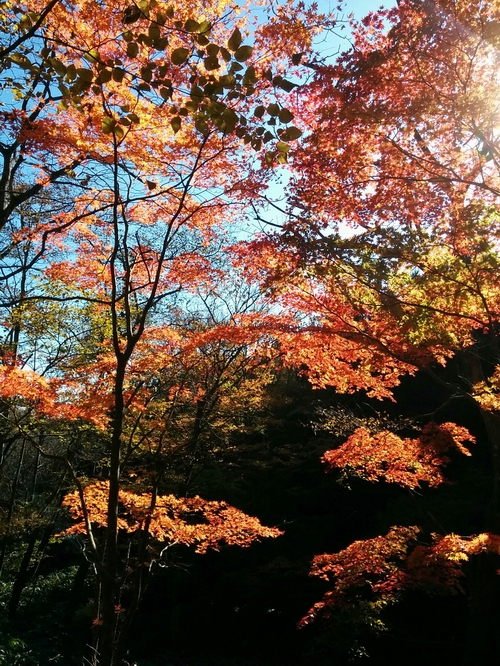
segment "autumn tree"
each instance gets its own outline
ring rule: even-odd
[[[85,534],[97,581],[94,663],[103,666],[121,665],[127,626],[138,603],[150,539],[197,544],[200,552],[222,541],[246,546],[257,537],[278,534],[229,507],[193,498],[178,500],[159,494],[159,475],[133,489],[130,479],[124,488],[122,477],[131,454],[146,444],[161,451],[165,441],[168,412],[178,395],[189,395],[181,377],[162,388],[162,377],[184,362],[191,369],[210,349],[223,374],[191,395],[205,419],[221,396],[226,360],[265,357],[256,311],[183,336],[173,320],[188,298],[215,287],[223,274],[214,258],[222,254],[227,226],[245,215],[246,206],[266,184],[259,166],[286,162],[291,143],[301,136],[287,107],[287,94],[297,86],[288,77],[297,75],[295,53],[311,53],[313,35],[331,20],[300,3],[286,3],[250,35],[249,24],[225,2],[187,2],[174,6],[159,1],[67,4],[56,2],[1,6],[0,15],[1,121],[1,269],[4,342],[0,370],[5,416],[15,435],[45,458],[63,464],[78,493],[65,500]],[[85,484],[75,463],[78,444],[88,431],[105,451],[100,478]],[[136,582],[128,609],[119,604],[128,564],[120,558],[125,535],[134,534]],[[181,513],[199,513],[200,521],[185,526]],[[190,448],[195,451],[200,437],[193,429]],[[241,369],[235,385],[252,378]],[[203,536],[206,521],[215,527],[210,537]]]
[[[402,375],[426,372],[447,392],[446,402],[458,401],[481,414],[489,439],[493,481],[489,505],[479,529],[495,533],[500,529],[499,485],[500,481],[498,377],[499,257],[498,197],[500,193],[498,128],[500,93],[498,76],[500,27],[499,4],[441,0],[436,3],[401,0],[394,9],[371,12],[361,23],[353,23],[353,49],[342,54],[335,64],[315,63],[315,80],[301,89],[293,108],[298,126],[310,130],[293,159],[286,220],[281,229],[254,242],[262,261],[248,265],[253,274],[282,304],[281,344],[290,361],[303,368],[316,386],[333,385],[340,393],[361,390],[375,398],[390,398]],[[359,431],[338,451],[325,455],[328,462],[346,466],[367,478],[407,483],[400,474],[408,474],[432,485],[438,477],[422,473],[425,456],[437,462],[434,449],[401,441],[396,434]],[[493,614],[496,603],[483,569],[481,583],[471,582],[472,608],[480,608],[474,599],[483,598],[483,617]],[[486,621],[478,621],[470,636],[475,656],[494,651],[492,635],[485,635]],[[316,573],[344,575],[339,555],[323,568],[317,562]],[[392,547],[401,548],[401,534],[392,533]],[[499,552],[494,538],[492,552]]]

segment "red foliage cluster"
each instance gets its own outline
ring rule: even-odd
[[[154,503],[150,493],[139,494],[122,488],[119,492],[119,508],[118,529],[130,534],[147,529],[152,538],[162,543],[195,546],[196,553],[204,553],[211,549],[218,550],[220,542],[224,542],[228,545],[248,546],[253,542],[263,537],[278,537],[281,533],[278,529],[265,527],[255,518],[248,515],[224,502],[208,501],[197,496],[190,498],[177,498],[172,495],[158,496]],[[84,497],[91,524],[95,527],[107,527],[109,483],[103,480],[89,484],[84,490]],[[86,534],[86,528],[79,493],[75,491],[65,496],[64,501],[76,523],[63,534]]]
[[[464,428],[453,423],[436,424],[428,423],[418,438],[402,438],[388,431],[372,434],[364,427],[358,428],[339,449],[325,452],[323,459],[331,468],[343,468],[346,472],[370,481],[383,480],[413,489],[419,486],[422,481],[434,487],[445,481],[440,468],[449,462],[449,458],[444,454],[449,450],[455,448],[465,455],[472,455],[464,446],[465,441],[474,442],[475,438]]]

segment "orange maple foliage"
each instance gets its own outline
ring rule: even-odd
[[[464,442],[474,442],[475,438],[464,428],[452,423],[435,424],[430,422],[423,429],[418,438],[402,438],[388,431],[371,434],[369,430],[363,427],[359,428],[337,449],[324,453],[323,460],[331,468],[340,468],[346,473],[371,481],[383,480],[413,489],[425,482],[431,486],[437,486],[445,480],[440,469],[450,461],[445,453],[451,449],[455,449],[468,456],[472,455],[464,446]]]
[[[218,550],[220,542],[245,547],[262,537],[276,537],[283,533],[278,529],[265,527],[255,518],[248,515],[224,502],[208,501],[197,496],[189,498],[177,498],[172,495],[158,496],[153,503],[150,493],[139,494],[130,490],[121,489],[119,493],[119,513],[118,524],[119,530],[131,534],[146,529],[152,538],[164,546],[179,544],[195,547],[197,553],[206,553],[208,549]],[[109,483],[101,481],[88,484],[84,490],[84,496],[91,523],[95,528],[107,528],[107,501],[109,493]],[[73,519],[77,522],[61,534],[86,534],[86,527],[78,491],[65,495],[64,504],[69,510]]]
[[[407,584],[408,575],[402,565],[406,560],[410,543],[415,540],[420,530],[418,527],[393,527],[385,537],[377,537],[364,541],[356,541],[339,553],[315,556],[310,574],[335,583],[334,589],[326,593],[322,601],[315,604],[301,622],[301,627],[309,624],[322,612],[327,618],[333,607],[360,603],[360,592],[369,591],[369,601],[372,595],[379,604],[374,610],[378,615],[384,606],[396,600],[398,594]]]
[[[300,626],[305,626],[310,623],[320,614],[328,618],[334,610],[355,610],[358,614],[357,622],[367,623],[367,615],[377,630],[383,630],[385,626],[379,616],[386,607],[398,601],[406,590],[419,589],[432,593],[442,593],[446,594],[462,592],[461,581],[464,575],[461,566],[472,555],[483,553],[500,553],[500,536],[486,533],[466,538],[451,534],[445,536],[433,534],[431,546],[418,541],[422,529],[416,526],[406,527],[391,527],[386,535],[362,541],[356,541],[338,553],[321,555],[314,558],[310,574],[323,579],[334,585],[333,589],[325,594],[322,600],[314,605],[301,621]]]

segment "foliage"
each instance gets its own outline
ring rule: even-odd
[[[24,494],[41,505],[39,513],[52,516],[47,528],[64,531],[59,505],[63,497],[80,523],[72,531],[86,534],[85,552],[96,573],[96,600],[92,663],[107,666],[123,663],[127,631],[141,600],[151,541],[190,543],[201,553],[220,542],[245,545],[259,537],[279,534],[225,503],[188,496],[193,478],[209,457],[225,446],[234,433],[246,432],[263,411],[277,353],[273,340],[258,325],[267,315],[269,304],[249,289],[230,295],[235,272],[228,264],[228,245],[236,217],[244,218],[255,193],[266,188],[267,173],[285,162],[303,132],[293,124],[286,97],[298,85],[284,76],[300,77],[304,67],[292,57],[298,51],[312,56],[314,35],[333,21],[302,3],[286,2],[264,26],[253,28],[251,16],[223,1],[170,3],[154,0],[136,4],[122,1],[69,3],[56,0],[17,5],[3,3],[0,9],[0,167],[0,265],[1,299],[0,410],[9,440],[0,455],[0,463],[15,470],[6,494],[7,513],[2,546],[3,559]],[[10,598],[12,616],[27,583],[38,535],[31,533]],[[43,465],[57,471],[52,486],[40,471]],[[129,531],[134,567],[123,544]],[[130,516],[124,531],[124,509]]]
[[[412,439],[408,438],[402,439],[388,430],[372,434],[365,427],[358,428],[339,449],[325,452],[323,459],[331,468],[341,468],[348,474],[353,474],[370,481],[383,480],[413,489],[419,486],[421,482],[426,482],[431,486],[436,486],[444,481],[440,468],[449,462],[449,458],[443,454],[453,447],[469,457],[470,453],[463,445],[464,441],[475,441],[467,430],[452,423],[437,424],[429,423],[424,428],[418,438]]]
[[[142,530],[148,530],[153,540],[159,541],[163,549],[177,544],[194,545],[196,552],[203,554],[210,548],[217,550],[220,540],[229,545],[249,546],[251,542],[260,537],[277,537],[282,533],[274,528],[265,528],[255,519],[222,502],[208,502],[198,497],[180,499],[173,496],[159,496],[154,500],[146,494],[139,494],[124,489],[119,492],[119,510],[118,527],[126,533],[133,534]],[[84,496],[90,522],[97,527],[107,527],[107,500],[109,493],[109,484],[105,482],[96,482],[85,487]],[[77,523],[66,530],[65,534],[86,534],[86,526],[79,493],[75,492],[66,495],[64,503]]]
[[[302,88],[293,112],[310,130],[294,155],[285,220],[281,228],[254,240],[250,248],[240,247],[238,259],[282,307],[276,333],[287,361],[300,369],[316,387],[333,386],[340,394],[361,391],[369,397],[394,400],[401,376],[424,372],[442,388],[445,398],[434,414],[420,415],[425,429],[418,438],[403,438],[391,431],[373,432],[362,424],[338,449],[325,453],[325,462],[371,481],[383,479],[415,490],[423,481],[433,487],[444,480],[440,468],[448,460],[444,450],[451,448],[454,431],[459,450],[468,436],[461,425],[427,423],[455,399],[482,418],[487,435],[494,479],[480,529],[490,536],[472,538],[494,543],[500,527],[498,438],[500,422],[498,407],[499,234],[498,209],[500,189],[498,113],[500,95],[498,74],[499,4],[447,0],[427,4],[403,0],[395,7],[370,13],[361,23],[352,22],[353,49],[342,54],[334,65],[318,63],[314,80]],[[406,545],[392,533],[372,544],[385,558],[385,547],[394,549],[395,571],[405,571]],[[333,599],[342,588],[344,577],[356,595],[357,583],[349,579],[349,559],[332,555]],[[356,542],[361,563],[359,575],[369,591],[372,577],[369,542]],[[468,548],[451,534],[438,543],[455,552],[454,567]],[[394,600],[399,589],[396,572],[392,587]],[[432,433],[439,432],[440,443],[434,448]],[[381,586],[388,570],[380,564]],[[373,601],[368,594],[367,603],[384,603],[383,596]],[[259,263],[247,258],[258,251]],[[472,630],[468,640],[480,642]]]

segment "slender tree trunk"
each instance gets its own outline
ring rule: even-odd
[[[124,403],[123,396],[126,360],[121,358],[118,364],[115,382],[115,401],[112,422],[112,431],[109,476],[109,490],[107,516],[108,523],[105,536],[102,572],[100,576],[99,617],[100,622],[99,641],[97,648],[99,666],[117,666],[115,659],[115,645],[118,616],[115,609],[117,594],[118,564],[118,499],[120,483],[120,465],[121,443],[123,425]]]
[[[10,525],[14,509],[18,483],[24,457],[26,443],[24,439],[23,439],[17,467],[12,485],[12,489],[7,518],[6,523],[6,529],[0,550],[0,575],[2,573],[9,536],[10,530]]]
[[[8,615],[9,621],[15,620],[23,589],[24,589],[29,579],[29,567],[38,536],[36,529],[30,536],[29,541],[16,576],[9,601],[8,608]]]
[[[80,601],[84,587],[86,578],[91,564],[87,558],[83,557],[81,561],[74,579],[66,609],[65,617],[68,624],[72,622]]]

